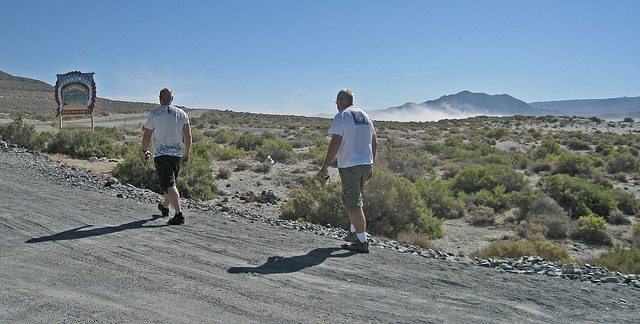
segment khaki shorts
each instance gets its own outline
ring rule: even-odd
[[[362,191],[372,168],[372,165],[359,165],[346,168],[339,168],[339,172],[342,184],[342,196],[343,202],[347,211],[357,210],[363,207]]]

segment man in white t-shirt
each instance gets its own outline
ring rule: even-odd
[[[153,156],[157,174],[165,199],[164,203],[159,203],[158,208],[164,217],[169,216],[169,204],[173,205],[175,212],[174,217],[169,220],[167,224],[176,225],[184,224],[184,217],[181,210],[179,191],[176,186],[181,164],[188,162],[192,140],[188,115],[183,110],[171,105],[173,98],[171,89],[165,88],[160,91],[159,97],[161,106],[151,111],[144,126],[145,131],[143,136],[142,147],[144,159],[150,159],[151,155],[148,149],[149,144],[153,138]],[[184,154],[183,151],[183,134],[184,136]]]
[[[332,136],[323,165],[316,177],[324,181],[327,175],[327,169],[336,155],[342,186],[342,198],[350,220],[351,226],[350,231],[345,240],[351,243],[343,248],[366,253],[370,252],[366,230],[366,221],[362,206],[362,190],[366,181],[372,177],[373,171],[372,167],[375,159],[378,144],[375,129],[371,120],[365,112],[353,105],[354,96],[352,90],[344,89],[338,93],[336,103],[338,111],[328,131]]]

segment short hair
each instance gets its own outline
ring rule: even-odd
[[[354,100],[354,95],[352,91],[348,89],[343,89],[338,93],[337,98],[341,98],[347,102],[351,105],[353,104]]]
[[[172,91],[168,88],[163,88],[160,92],[160,98],[166,103],[171,103],[172,101]]]

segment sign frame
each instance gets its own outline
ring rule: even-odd
[[[96,101],[96,87],[94,77],[95,72],[85,73],[78,71],[73,71],[63,74],[57,74],[57,80],[55,86],[55,98],[57,105],[56,116],[59,120],[59,130],[63,129],[63,116],[80,115],[89,115],[91,119],[91,124],[90,129],[94,131],[94,117],[93,113]],[[71,128],[79,128],[77,127],[68,127]],[[87,127],[79,127],[82,128],[89,128]]]

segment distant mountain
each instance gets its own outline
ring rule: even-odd
[[[406,103],[401,106],[378,110],[368,111],[369,115],[374,119],[384,120],[384,119],[404,121],[416,120],[429,121],[439,120],[445,118],[462,118],[481,115],[495,116],[516,115],[545,115],[549,114],[549,110],[535,109],[525,102],[505,94],[497,95],[490,95],[483,93],[475,93],[468,91],[463,91],[456,94],[443,96],[435,100],[426,101],[420,104],[410,103]]]
[[[493,116],[525,115],[532,116],[554,115],[559,116],[577,116],[590,117],[595,116],[608,119],[621,119],[627,117],[640,118],[640,97],[585,100],[575,100],[528,103],[505,94],[497,95],[490,95],[483,93],[475,93],[468,91],[463,91],[456,94],[443,96],[438,99],[417,104],[408,102],[401,106],[378,110],[367,111],[372,119],[383,120],[410,121],[435,121],[448,118],[463,118],[482,115]]]
[[[601,99],[574,100],[543,102],[535,102],[528,104],[533,108],[551,111],[553,115],[562,115],[573,116],[575,115],[588,117],[595,116],[608,119],[622,119],[626,117],[640,118],[640,97],[619,97],[621,98]]]

